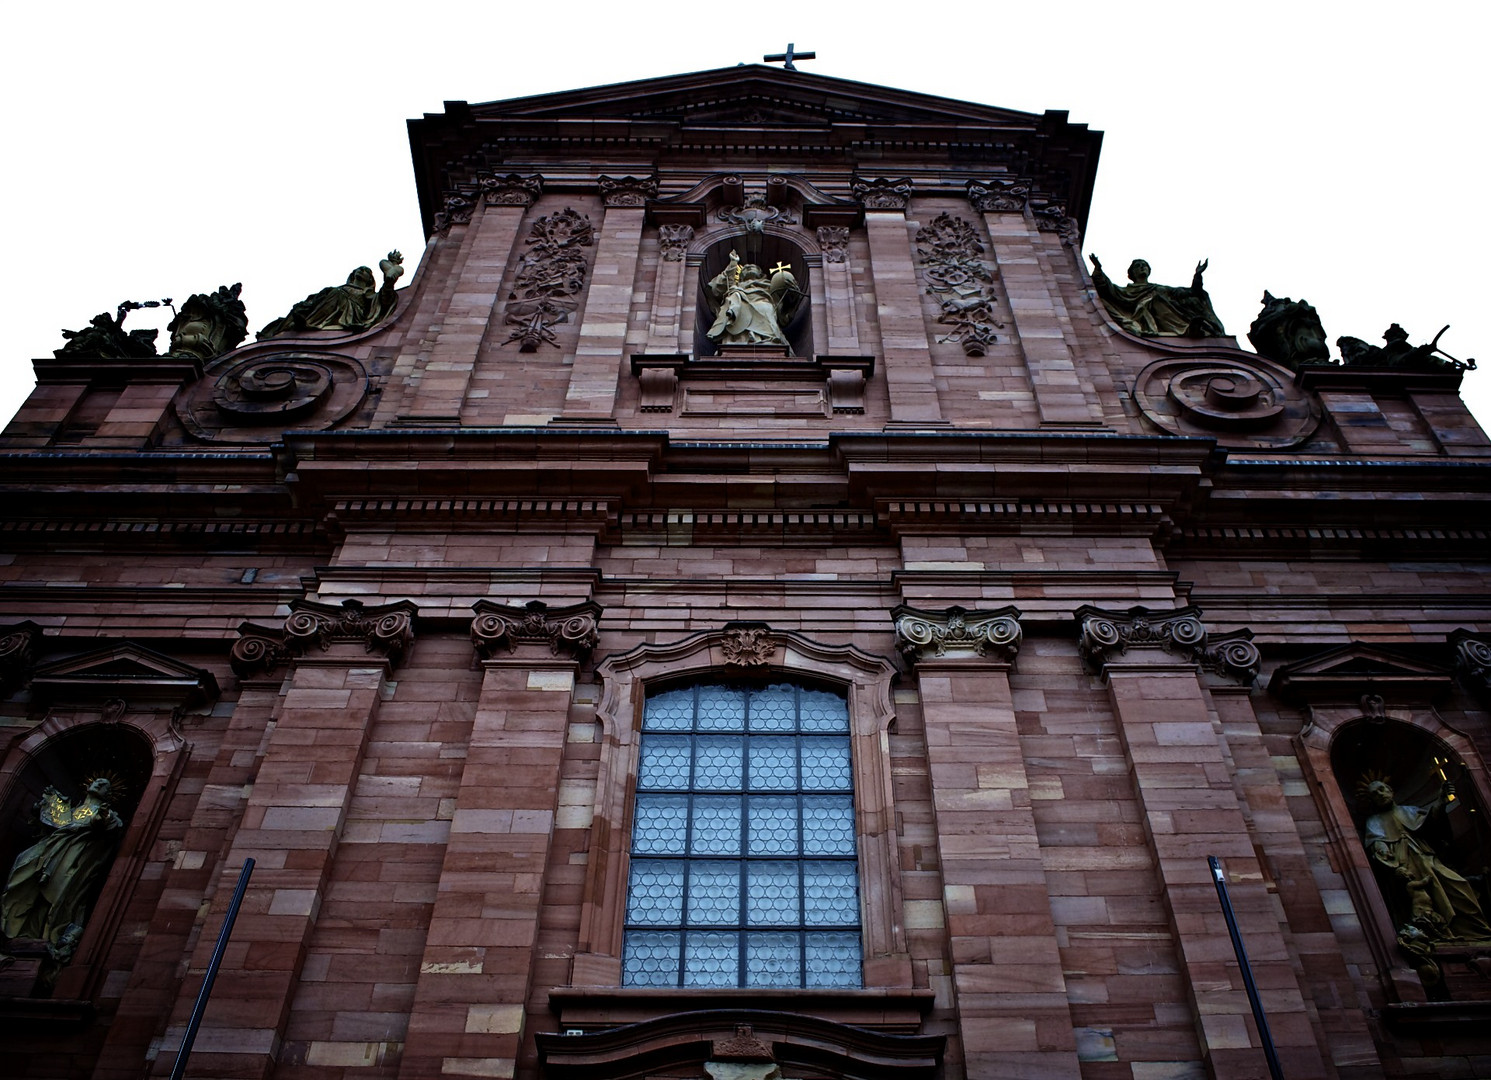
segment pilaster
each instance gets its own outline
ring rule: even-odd
[[[596,643],[599,606],[588,602],[550,611],[541,600],[516,608],[480,601],[470,634],[485,673],[423,955],[400,1073],[401,1080],[451,1075],[512,1076],[521,1056],[530,1057],[533,1025],[527,1018],[548,852],[555,823],[558,784],[576,670]]]
[[[893,609],[897,644],[916,673],[924,721],[956,1005],[967,1076],[1080,1076],[1066,989],[1008,677],[1022,638],[1016,608],[971,613],[959,607],[930,612],[903,605]]]
[[[228,855],[219,872],[216,895],[178,996],[170,1028],[151,1075],[166,1075],[171,1065],[244,859],[254,857],[257,866],[192,1054],[192,1074],[201,1077],[261,1078],[272,1074],[319,910],[386,677],[411,642],[414,605],[406,601],[372,608],[350,599],[339,607],[306,601],[295,602],[283,628],[281,646],[298,657]]]
[[[681,328],[684,299],[688,248],[694,237],[694,227],[685,223],[663,223],[658,226],[660,254],[654,286],[646,349],[649,354],[677,353],[681,350]]]
[[[1232,781],[1233,764],[1199,676],[1203,664],[1250,682],[1258,670],[1258,650],[1241,634],[1210,643],[1198,609],[1107,611],[1085,605],[1077,610],[1081,654],[1106,682],[1123,748],[1131,771],[1191,1003],[1198,1038],[1211,1075],[1221,1080],[1262,1076],[1265,1069],[1261,1047],[1207,863],[1207,855],[1217,855],[1223,862],[1237,918],[1285,1075],[1294,1079],[1328,1075],[1289,953],[1277,906],[1267,891],[1248,823]]]

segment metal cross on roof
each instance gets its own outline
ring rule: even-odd
[[[799,53],[795,51],[795,44],[789,42],[785,53],[767,55],[762,58],[766,63],[783,62],[785,70],[797,70],[794,64],[794,59],[809,60],[816,58],[816,53],[809,51]]]

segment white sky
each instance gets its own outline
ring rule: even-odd
[[[1332,341],[1344,333],[1374,342],[1396,320],[1420,344],[1449,322],[1444,349],[1491,364],[1491,320],[1482,273],[1491,242],[1485,43],[1491,35],[1491,6],[1474,2],[1205,4],[1114,0],[1052,4],[939,3],[733,4],[650,2],[332,4],[303,1],[225,5],[167,2],[15,4],[8,9],[0,72],[8,112],[0,223],[9,253],[0,265],[5,353],[0,359],[0,421],[11,416],[34,384],[29,360],[63,345],[60,328],[78,329],[123,299],[175,298],[241,281],[252,332],[295,302],[398,246],[411,272],[423,249],[404,122],[454,99],[477,102],[754,62],[792,41],[819,54],[803,70],[1033,112],[1060,108],[1105,134],[1085,252],[1097,252],[1112,273],[1145,256],[1159,283],[1185,285],[1198,257],[1211,259],[1205,282],[1224,325],[1242,341],[1264,291],[1311,301]],[[1491,373],[1469,373],[1461,391],[1484,425],[1491,426]],[[170,313],[134,312],[127,327],[163,326]]]

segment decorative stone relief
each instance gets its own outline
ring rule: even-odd
[[[499,650],[510,651],[520,643],[547,645],[554,655],[567,654],[577,660],[584,660],[599,641],[598,621],[603,609],[593,602],[584,602],[550,610],[544,601],[534,600],[521,607],[500,605],[487,601],[480,601],[474,606],[477,613],[471,625],[471,640],[481,659],[489,659]]]
[[[34,665],[35,647],[41,636],[39,625],[29,622],[0,627],[0,696],[5,696],[24,685]]]
[[[1169,611],[1152,611],[1141,606],[1132,607],[1126,612],[1109,611],[1084,604],[1076,613],[1080,628],[1079,650],[1084,660],[1099,671],[1112,655],[1126,653],[1131,648],[1158,648],[1184,657],[1204,668],[1250,684],[1261,669],[1261,655],[1251,640],[1251,631],[1241,630],[1221,637],[1210,643],[1198,608],[1190,607]]]
[[[753,1025],[748,1024],[736,1024],[734,1035],[727,1039],[713,1040],[711,1057],[717,1062],[752,1062],[767,1063],[775,1060],[771,1049],[754,1035]]]
[[[662,260],[671,262],[684,261],[688,247],[695,235],[693,227],[687,224],[670,223],[658,226]]]
[[[824,260],[829,263],[846,263],[849,229],[844,226],[822,226],[817,229],[817,236]]]
[[[599,187],[607,207],[644,207],[648,200],[656,197],[658,186],[657,178],[628,176],[619,178],[600,176]]]
[[[565,322],[577,308],[589,267],[582,249],[593,244],[594,230],[588,217],[568,208],[535,220],[526,242],[531,248],[523,255],[506,310],[505,323],[513,328],[503,345],[518,341],[522,352],[534,352],[543,344],[558,344],[551,327]]]
[[[283,631],[246,622],[238,627],[239,638],[230,649],[230,665],[236,676],[242,680],[271,672],[291,657],[292,653],[285,645]]]
[[[1491,641],[1464,630],[1457,630],[1449,639],[1455,651],[1455,668],[1465,682],[1483,696],[1491,696]]]
[[[772,638],[770,628],[764,625],[750,626],[727,626],[721,641],[721,650],[726,666],[749,668],[767,666],[776,652],[776,644]]]
[[[447,193],[443,200],[442,209],[434,215],[434,229],[438,233],[444,236],[453,225],[470,223],[474,210],[474,205],[472,201],[458,193]]]
[[[542,179],[538,174],[526,175],[512,173],[504,176],[484,176],[479,179],[478,186],[486,206],[531,206],[542,192]]]
[[[866,210],[904,210],[908,206],[913,182],[908,178],[895,179],[879,178],[871,180],[856,177],[851,183],[851,192]]]
[[[1320,409],[1311,393],[1297,387],[1290,371],[1267,360],[1234,355],[1176,356],[1155,361],[1139,372],[1132,395],[1145,416],[1171,434],[1215,436],[1224,447],[1287,447],[1306,441],[1320,424]]]
[[[1018,620],[1020,613],[1016,608],[1008,607],[994,611],[969,611],[956,605],[941,611],[930,611],[902,605],[892,610],[897,648],[913,663],[933,658],[987,656],[992,652],[997,659],[1008,662],[1013,660],[1021,645],[1022,633]]]
[[[748,233],[762,233],[767,224],[792,225],[797,223],[797,217],[784,207],[769,205],[766,194],[755,192],[745,195],[742,206],[726,207],[716,212],[716,221],[733,224]]]
[[[1325,333],[1316,310],[1304,300],[1294,301],[1287,297],[1278,299],[1266,290],[1262,300],[1263,307],[1250,326],[1247,337],[1259,354],[1294,371],[1304,364],[1329,362],[1329,351]]]
[[[970,181],[967,185],[967,196],[974,209],[981,213],[1004,212],[1024,212],[1031,189],[1030,182],[1025,180],[1003,179],[996,178],[985,181]]]
[[[364,643],[368,652],[381,652],[392,661],[397,661],[413,640],[412,619],[418,608],[409,600],[367,608],[361,601],[349,598],[337,606],[302,600],[291,602],[292,613],[284,622],[284,644],[295,654],[302,654],[314,647],[324,651],[337,641],[358,641]]]
[[[206,440],[266,441],[278,438],[290,420],[302,428],[323,430],[332,427],[355,411],[368,394],[368,374],[359,362],[340,354],[299,351],[263,353],[234,362],[230,356],[182,395],[175,408],[184,425],[196,437]]]
[[[1032,203],[1032,211],[1039,231],[1057,233],[1066,245],[1076,247],[1080,241],[1080,227],[1076,219],[1070,216],[1064,203],[1054,202]]]
[[[941,309],[937,322],[950,328],[949,333],[937,339],[938,343],[959,343],[969,356],[983,356],[996,339],[995,330],[1004,328],[995,313],[996,296],[992,288],[994,269],[979,257],[985,250],[973,227],[963,219],[944,213],[918,231],[916,238],[917,251],[930,294],[936,298]]]

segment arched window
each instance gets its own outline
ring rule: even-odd
[[[840,692],[785,683],[766,686],[694,685],[648,694],[641,729],[621,972],[624,985],[670,987],[859,987],[861,983],[860,900],[848,702]]]

